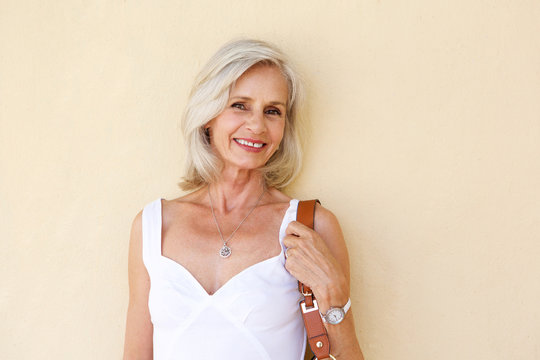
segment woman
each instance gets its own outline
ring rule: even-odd
[[[297,116],[302,90],[298,77],[281,52],[263,41],[242,40],[227,44],[214,55],[198,77],[192,91],[183,121],[183,130],[187,146],[186,174],[180,186],[190,194],[174,200],[156,199],[135,217],[132,228],[129,258],[130,298],[127,319],[124,359],[303,359],[305,347],[305,333],[298,305],[300,294],[297,289],[297,279],[311,287],[318,301],[321,314],[326,314],[331,307],[344,307],[349,301],[349,264],[347,250],[338,222],[332,213],[317,205],[314,231],[295,221],[298,202],[279,190],[292,180],[300,166],[301,156],[298,138]],[[355,334],[352,311],[348,311],[339,324],[326,323],[333,356],[338,359],[363,359]]]

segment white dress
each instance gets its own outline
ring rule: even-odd
[[[279,255],[252,265],[233,277],[211,296],[188,270],[178,263],[161,254],[162,204],[160,198],[144,206],[142,218],[143,236],[143,260],[150,277],[151,285],[148,304],[153,325],[153,338],[154,360],[186,359],[285,360],[303,360],[306,343],[304,327],[298,304],[300,300],[297,281],[285,268],[284,246],[282,242],[287,225],[296,218],[298,199],[291,200],[282,222],[279,233],[281,251]]]

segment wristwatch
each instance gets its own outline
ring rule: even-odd
[[[330,309],[323,315],[322,313],[320,314],[322,318],[323,322],[328,323],[334,325],[339,324],[344,318],[351,305],[351,299],[349,298],[347,302],[343,308],[339,307],[330,307]]]

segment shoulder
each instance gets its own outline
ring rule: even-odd
[[[196,209],[206,208],[204,195],[205,195],[203,188],[179,197],[169,200],[163,198],[161,202],[162,206],[162,210],[163,222],[166,222],[168,218],[173,217],[182,216],[182,214],[190,213],[198,210]]]
[[[349,268],[349,262],[347,246],[337,217],[328,209],[317,203],[314,218],[314,229],[322,238],[333,255],[344,268],[346,274],[348,274]]]
[[[143,279],[147,280],[148,276],[144,267],[143,262],[143,257],[142,253],[143,245],[142,225],[143,209],[137,213],[132,222],[129,245],[128,267],[130,282],[131,283],[137,279]]]
[[[292,198],[287,195],[281,191],[275,188],[269,188],[266,194],[263,198],[261,202],[257,207],[259,212],[258,216],[266,217],[268,220],[271,217],[275,217],[275,219],[280,220],[282,219],[284,213],[290,206]]]
[[[323,206],[319,203],[316,203],[315,211],[314,218],[315,216],[314,223],[315,229],[317,232],[322,231],[337,231],[342,232],[337,218],[333,212]]]
[[[334,249],[340,252],[347,249],[343,237],[341,227],[337,218],[332,211],[331,211],[318,203],[316,205],[314,217],[314,230],[322,236],[330,249]]]
[[[191,204],[200,204],[204,202],[204,194],[205,194],[203,189],[200,189],[176,198],[170,200],[162,199],[162,204],[163,210],[180,206],[188,206]]]
[[[142,237],[142,224],[143,210],[140,210],[135,216],[132,222],[131,229],[131,242],[140,242],[140,241]]]
[[[283,192],[273,187],[272,187],[267,190],[268,193],[271,197],[273,199],[277,202],[290,202],[291,199],[292,201],[292,198]]]

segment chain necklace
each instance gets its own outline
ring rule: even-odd
[[[210,194],[210,189],[208,186],[208,193],[211,206],[212,215],[221,239],[223,241],[223,245],[218,254],[223,258],[227,258],[231,255],[232,251],[227,245],[230,240],[250,214],[252,213],[259,203],[266,191],[266,187],[262,192],[257,201],[253,207],[242,220],[239,224],[231,234],[226,240],[224,240],[222,233],[215,214],[211,195]]]

